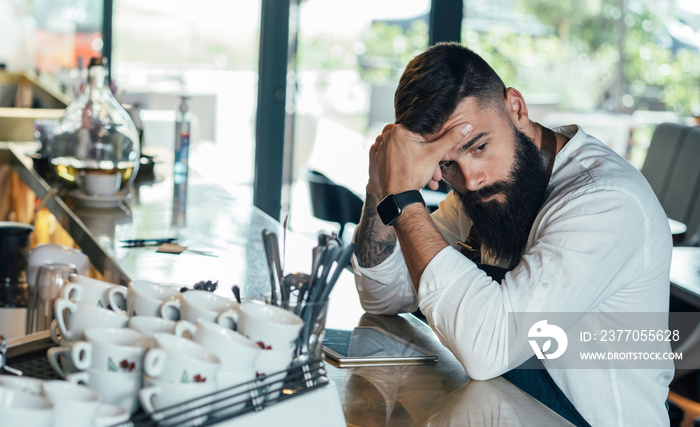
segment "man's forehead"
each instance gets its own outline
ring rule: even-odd
[[[469,123],[476,127],[477,124],[481,124],[489,122],[489,116],[493,114],[493,110],[480,105],[475,97],[468,97],[459,102],[452,114],[448,118],[438,132],[430,135],[425,135],[427,141],[433,141],[438,139],[445,134],[455,126]]]

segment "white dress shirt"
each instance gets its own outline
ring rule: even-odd
[[[606,146],[575,125],[554,129],[571,138],[556,157],[546,199],[531,228],[523,257],[499,285],[457,250],[456,241],[464,239],[469,233],[471,222],[462,209],[459,198],[451,192],[431,216],[449,245],[431,260],[420,279],[418,294],[414,291],[399,243],[391,256],[374,268],[362,268],[353,256],[357,287],[363,307],[368,313],[389,314],[414,311],[418,305],[442,343],[453,352],[472,379],[491,379],[509,370],[507,331],[509,312],[570,312],[574,313],[667,312],[669,305],[670,270],[672,239],[666,215],[648,183],[636,169]],[[665,403],[673,373],[673,362],[668,362],[660,369],[548,369],[549,374],[590,425],[669,425]]]

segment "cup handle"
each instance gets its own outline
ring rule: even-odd
[[[55,347],[49,348],[47,354],[47,358],[50,365],[58,374],[62,378],[66,378],[67,374],[61,366],[58,358],[62,355],[66,356],[70,349],[67,347],[61,346],[59,347]]]
[[[151,414],[155,412],[154,407],[152,403],[152,398],[156,395],[162,393],[162,388],[158,386],[153,386],[144,388],[139,391],[139,398],[142,407],[146,413]]]
[[[238,318],[238,312],[233,309],[228,309],[218,315],[216,321],[220,325],[226,327],[233,330],[237,330]]]
[[[64,310],[69,310],[69,316],[72,316],[74,312],[77,308],[77,305],[71,301],[66,299],[58,299],[55,304],[55,313],[57,324],[63,338],[68,341],[72,341],[72,333],[68,330],[64,316]]]
[[[90,377],[88,372],[78,372],[76,373],[70,374],[66,376],[66,381],[67,381],[74,384],[84,384],[88,386],[90,385]]]
[[[68,282],[62,287],[61,292],[61,298],[66,300],[79,301],[82,299],[82,287],[79,285],[74,283]]]
[[[71,344],[70,349],[70,356],[72,361],[74,365],[78,370],[83,371],[91,367],[92,357],[92,344],[88,342],[82,341],[78,341]]]
[[[165,301],[160,305],[159,309],[159,313],[161,317],[166,319],[173,320],[179,320],[181,316],[181,302],[179,298],[172,298]]]
[[[197,330],[196,326],[190,322],[185,320],[181,320],[176,322],[175,330],[173,334],[179,337],[184,337],[185,332],[189,332],[191,338],[193,338]]]
[[[162,349],[152,348],[146,352],[144,359],[144,371],[147,375],[155,378],[161,375],[164,367],[166,354]]]
[[[109,306],[113,311],[124,314],[129,314],[126,312],[127,304],[127,290],[125,286],[117,285],[108,290],[108,298]]]
[[[57,320],[54,318],[51,323],[49,328],[52,341],[56,344],[60,345],[61,344],[61,340],[59,336],[60,330],[58,329]]]

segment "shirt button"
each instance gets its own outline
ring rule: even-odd
[[[539,285],[544,289],[549,289],[551,287],[550,283],[545,281],[546,282],[543,282]]]

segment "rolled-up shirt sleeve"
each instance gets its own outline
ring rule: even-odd
[[[353,254],[352,261],[356,285],[363,308],[370,314],[394,314],[410,312],[414,312],[418,306],[417,296],[408,271],[398,239],[395,249],[389,257],[377,266],[366,268],[360,266],[357,257]],[[462,211],[459,199],[454,192],[450,192],[439,205],[439,209],[430,215],[447,243],[456,247],[456,241],[468,233],[471,222]]]
[[[352,258],[356,285],[360,298],[361,303],[366,312],[372,314],[394,314],[406,312],[414,312],[417,308],[417,298],[400,246],[397,240],[395,250],[387,259],[377,266],[370,268],[361,268],[355,254]]]

